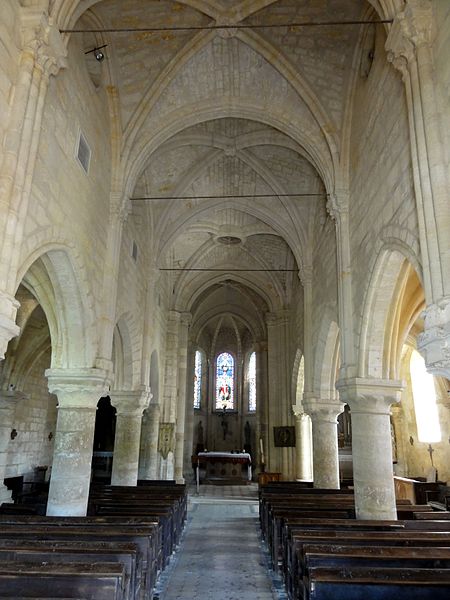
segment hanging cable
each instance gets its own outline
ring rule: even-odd
[[[187,268],[183,267],[173,268],[161,268],[160,266],[159,271],[167,271],[171,272],[175,271],[180,272],[224,272],[228,273],[241,272],[291,272],[295,273],[298,272],[298,269],[263,269],[265,268],[257,269],[232,269],[210,268]]]
[[[194,196],[176,196],[172,197],[168,196],[133,197],[129,200],[135,201],[140,200],[192,200],[215,199],[224,199],[222,200],[233,199],[268,198],[313,197],[325,197],[325,193],[307,193],[285,194],[278,194],[275,193],[271,194],[247,194],[225,195],[216,195]]]
[[[247,24],[225,25],[188,26],[146,27],[114,28],[90,29],[60,29],[60,33],[129,33],[138,32],[157,33],[183,31],[196,31],[234,29],[263,29],[286,28],[334,26],[344,26],[389,24],[393,23],[393,19],[386,19],[377,21],[367,20],[335,21],[309,21],[295,23],[265,24]]]

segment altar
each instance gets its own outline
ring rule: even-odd
[[[193,465],[196,471],[197,492],[200,482],[200,467],[204,465],[206,472],[206,479],[231,480],[238,482],[241,480],[243,482],[252,480],[252,474],[251,457],[249,453],[244,452],[240,453],[226,452],[200,452],[193,457]]]

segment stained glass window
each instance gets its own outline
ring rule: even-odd
[[[256,411],[256,355],[254,351],[250,356],[248,367],[248,410],[251,412]]]
[[[234,409],[235,402],[234,381],[234,360],[231,354],[225,352],[218,355],[216,362],[216,396],[215,407],[219,410],[230,410]]]
[[[202,355],[200,351],[196,351],[195,355],[194,374],[194,398],[193,403],[194,409],[201,409],[201,400],[202,378]]]

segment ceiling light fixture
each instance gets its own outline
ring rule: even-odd
[[[105,56],[104,52],[102,52],[102,49],[107,47],[108,43],[103,45],[99,47],[96,47],[86,52],[85,51],[85,55],[92,53],[93,53],[96,60],[100,62],[104,60]]]

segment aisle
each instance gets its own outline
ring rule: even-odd
[[[202,486],[200,496],[191,495],[188,522],[181,546],[168,570],[166,581],[161,581],[160,600],[273,600],[280,597],[273,590],[267,567],[267,560],[263,553],[261,541],[258,537],[258,506],[255,488],[233,486],[222,488],[215,486]]]

